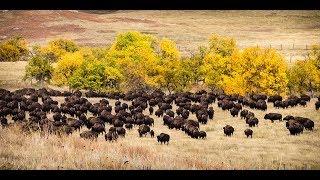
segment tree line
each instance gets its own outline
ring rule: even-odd
[[[113,44],[109,47],[92,47],[80,46],[71,40],[63,39],[52,40],[44,46],[35,45],[30,52],[27,47],[27,41],[19,35],[0,44],[0,61],[15,61],[27,59],[28,63],[25,73],[24,80],[35,79],[41,83],[45,82],[58,86],[67,86],[74,90],[113,91],[143,90],[148,91],[159,89],[170,92],[184,91],[200,83],[204,83],[206,87],[213,91],[229,94],[235,94],[248,95],[248,93],[261,93],[269,95],[277,94],[282,95],[309,92],[313,94],[320,91],[320,45],[313,45],[305,60],[299,60],[290,66],[282,55],[274,49],[270,48],[248,47],[241,52],[236,43],[235,39],[214,34],[209,37],[208,46],[201,46],[188,57],[181,57],[180,53],[176,46],[175,42],[167,38],[158,39],[154,36],[134,31],[129,31],[118,34]]]

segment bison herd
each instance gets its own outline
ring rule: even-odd
[[[4,89],[0,89],[0,121],[3,128],[18,124],[24,131],[40,131],[42,135],[48,134],[67,135],[86,127],[86,131],[80,133],[80,138],[96,140],[100,134],[104,134],[106,141],[115,141],[120,137],[125,137],[127,131],[132,130],[134,126],[138,126],[137,133],[138,137],[145,137],[149,134],[152,139],[156,133],[150,128],[154,127],[154,123],[153,114],[163,119],[163,125],[169,128],[184,131],[186,135],[196,139],[203,139],[207,137],[207,133],[200,129],[200,125],[207,124],[209,120],[213,120],[215,111],[211,105],[217,101],[218,107],[224,111],[228,111],[232,117],[238,117],[240,112],[240,119],[245,119],[246,124],[250,127],[258,127],[259,121],[255,114],[248,109],[255,109],[265,111],[268,109],[267,102],[272,103],[275,108],[292,108],[299,105],[305,107],[310,100],[310,96],[303,94],[299,97],[295,96],[291,96],[284,100],[280,95],[270,96],[256,94],[246,97],[239,95],[228,95],[209,92],[202,90],[195,93],[187,92],[179,92],[167,95],[164,92],[157,90],[151,93],[140,91],[136,92],[130,91],[126,93],[113,92],[105,93],[98,93],[90,91],[83,94],[81,91],[69,92],[68,91],[62,92],[55,90],[48,90],[44,88],[36,90],[32,88],[24,88],[11,92]],[[303,132],[304,129],[313,131],[314,123],[311,119],[303,117],[294,117],[289,115],[283,118],[281,114],[277,113],[267,113],[263,118],[272,122],[286,120],[286,127],[291,135],[297,135]],[[169,144],[170,135],[161,132],[157,137],[157,142]],[[230,125],[226,125],[223,129],[225,135],[230,136],[234,134],[235,128]],[[59,105],[58,101],[53,100],[51,96],[60,96],[64,97],[64,101]],[[92,103],[86,98],[97,97],[102,98],[96,103]],[[244,132],[246,137],[252,137],[253,131],[247,128]],[[315,104],[316,111],[320,109],[320,96]],[[7,117],[11,116],[14,123],[9,123]],[[116,100],[114,104],[110,104],[108,99],[112,99]],[[190,119],[190,114],[195,114],[196,119]],[[105,124],[110,124],[112,127],[106,130]],[[174,112],[173,105],[178,106]],[[131,103],[120,102],[123,100]],[[149,113],[143,113],[146,109]],[[48,115],[52,112],[52,118]]]

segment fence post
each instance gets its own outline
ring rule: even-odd
[[[282,49],[282,43],[281,45],[281,51]]]
[[[270,47],[271,50],[271,44],[269,45]]]
[[[306,46],[306,51],[307,49],[307,44]]]
[[[292,55],[290,55],[290,62],[291,64],[292,56]]]

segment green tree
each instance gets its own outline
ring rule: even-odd
[[[73,73],[69,80],[69,86],[73,89],[84,89],[89,90],[100,91],[119,90],[119,86],[123,78],[120,72],[116,69],[111,67],[107,67],[105,63],[101,61],[90,62],[86,61]]]
[[[35,56],[28,62],[23,80],[29,79],[29,78],[33,79],[34,77],[42,86],[44,81],[49,82],[50,78],[51,79],[54,69],[49,61],[45,57],[39,56]]]

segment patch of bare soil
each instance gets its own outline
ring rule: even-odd
[[[20,34],[24,36],[25,38],[34,40],[35,39],[47,38],[53,35],[70,32],[75,33],[84,32],[85,28],[80,27],[79,25],[69,24],[61,25],[47,26],[46,23],[51,22],[55,22],[69,20],[80,20],[89,21],[100,22],[100,21],[97,15],[74,11],[8,11],[6,12],[0,12],[0,41],[4,41],[15,35]]]

